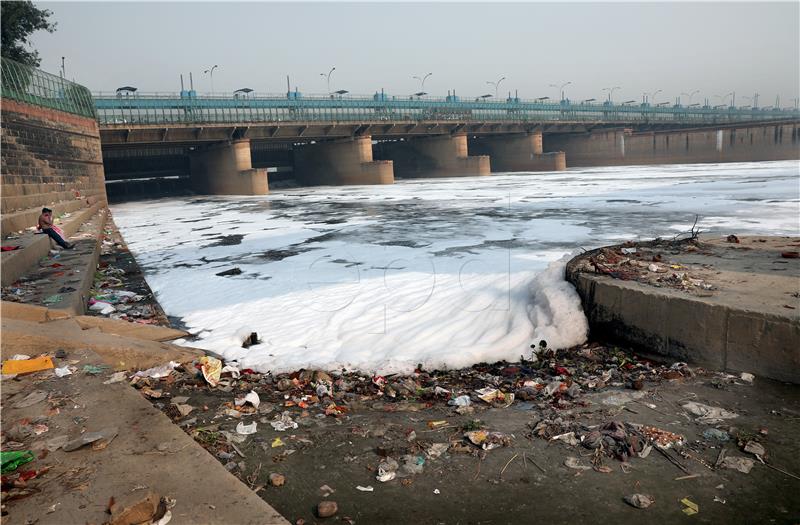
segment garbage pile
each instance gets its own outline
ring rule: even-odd
[[[156,301],[127,247],[112,224],[104,232],[101,247],[100,259],[94,275],[94,280],[87,306],[88,310],[91,314],[143,324],[153,324],[168,325],[162,310]]]
[[[702,272],[714,269],[709,264],[687,265],[668,260],[668,254],[673,254],[694,252],[705,253],[702,244],[694,239],[680,242],[661,242],[636,243],[630,242],[614,247],[601,248],[591,255],[580,260],[575,270],[579,272],[598,273],[617,279],[638,282],[656,287],[664,287],[696,294],[706,294],[711,291],[715,290],[715,286],[706,279]]]
[[[621,405],[636,399],[648,407],[643,388],[653,388],[666,381],[684,381],[707,372],[679,363],[661,366],[614,348],[595,343],[553,353],[543,341],[535,350],[536,359],[510,363],[479,364],[462,370],[429,371],[418,368],[411,376],[363,374],[355,371],[302,370],[283,374],[259,373],[207,355],[185,366],[175,363],[137,373],[129,382],[221,461],[233,474],[245,476],[246,456],[242,451],[243,444],[254,444],[279,463],[314,443],[301,433],[318,425],[320,418],[350,422],[353,411],[408,412],[411,418],[423,417],[424,412],[437,408],[474,418],[460,426],[446,419],[427,418],[426,428],[440,437],[425,440],[413,430],[390,426],[355,426],[353,434],[382,438],[386,444],[377,447],[373,476],[379,484],[397,480],[406,485],[444,455],[465,454],[482,457],[494,449],[513,446],[518,437],[486,426],[477,416],[489,408],[525,410],[532,418],[526,438],[560,442],[578,451],[566,458],[564,465],[577,471],[588,469],[610,472],[603,460],[610,458],[623,462],[648,456],[652,450],[680,449],[687,442],[684,436],[657,427],[635,424],[616,418],[597,424],[577,420],[572,410],[596,403],[619,410]],[[691,402],[684,408],[688,414],[698,414],[704,424],[733,414],[720,409],[704,411],[702,404]],[[591,466],[574,456],[591,455]],[[740,381],[739,377],[725,376],[725,381]]]

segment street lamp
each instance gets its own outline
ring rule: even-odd
[[[495,88],[495,98],[497,98],[498,90],[500,83],[507,77],[501,77],[500,79],[495,82],[489,81],[486,82],[486,83],[494,86]]]
[[[330,77],[332,73],[336,68],[332,67],[330,71],[326,74],[327,73],[320,73],[320,76],[326,77],[327,93],[330,94]]]
[[[688,106],[691,106],[691,101],[693,96],[701,91],[698,90],[695,90],[689,93],[681,93],[681,96],[685,95],[688,96]]]
[[[215,64],[211,68],[204,71],[204,74],[210,74],[211,90],[211,91],[212,96],[214,92],[213,77],[213,73],[215,69],[219,67],[219,66]]]
[[[550,84],[549,87],[551,87],[558,88],[560,92],[561,96],[561,101],[565,101],[564,91],[564,87],[571,84],[571,81],[559,85],[555,84]]]
[[[724,95],[715,95],[715,98],[719,98],[722,104],[724,104],[726,99],[730,96],[734,96],[733,100],[735,101],[735,92],[731,92]],[[733,105],[733,102],[730,104]]]
[[[421,84],[421,87],[420,92],[424,92],[424,85],[425,81],[428,77],[432,75],[433,74],[429,72],[422,77],[416,76],[411,77],[414,79],[420,80]]]
[[[644,102],[647,103],[652,99],[653,103],[655,100],[655,95],[663,91],[660,89],[657,90],[651,93],[644,93],[645,98]]]
[[[616,87],[611,87],[603,88],[602,91],[608,91],[608,102],[611,103],[612,101],[612,96],[614,91],[620,89],[622,89],[618,86],[614,86]]]

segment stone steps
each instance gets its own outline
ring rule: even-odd
[[[62,311],[71,316],[84,314],[94,279],[94,274],[99,258],[104,228],[108,214],[107,208],[103,207],[84,222],[70,240],[75,244],[74,250],[61,250],[55,255],[47,255],[34,264],[19,280],[25,290],[25,282],[37,282],[31,288],[29,293],[23,296],[23,303],[44,306],[47,298],[57,297],[61,299],[46,305],[52,311]],[[54,263],[60,266],[53,267]]]
[[[17,196],[22,196],[36,194],[45,194],[49,193],[71,191],[75,190],[84,193],[90,191],[98,191],[102,189],[101,186],[85,177],[69,183],[59,182],[37,183],[3,184],[2,193],[4,197]],[[4,173],[4,179],[6,174]]]
[[[64,213],[72,213],[83,208],[87,208],[101,200],[93,196],[86,199],[74,199],[53,203],[43,202],[33,207],[9,213],[4,213],[0,219],[0,230],[4,239],[10,234],[17,232],[21,232],[37,225],[38,218],[41,213],[41,208],[45,206],[49,207],[53,210],[55,218]]]
[[[17,238],[4,240],[2,245],[17,245],[22,248],[13,251],[3,252],[0,256],[0,261],[2,265],[2,273],[0,280],[1,286],[8,286],[16,281],[34,267],[39,260],[47,255],[51,247],[51,239],[42,233],[26,232]],[[72,201],[80,207],[59,225],[68,237],[75,235],[83,225],[87,221],[102,210],[106,214],[105,201],[99,201],[89,207],[85,207],[85,201]],[[40,213],[40,209],[35,213]]]

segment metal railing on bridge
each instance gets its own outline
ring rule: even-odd
[[[63,78],[2,57],[0,61],[0,89],[1,97],[92,118],[96,117],[95,106],[91,93],[86,87],[69,81]]]
[[[197,95],[192,92],[163,94],[95,94],[94,98],[99,122],[103,125],[227,124],[298,122],[405,122],[436,121],[479,122],[583,122],[636,123],[655,122],[689,124],[726,123],[800,118],[800,111],[793,109],[774,110],[708,107],[667,106],[578,103],[568,101],[554,102],[512,98],[494,101],[479,98],[466,100],[458,97],[390,97],[380,93],[370,96],[350,96],[328,95],[303,96],[295,91],[280,95],[250,95],[244,96]]]

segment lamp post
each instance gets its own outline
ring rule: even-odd
[[[609,103],[612,103],[612,99],[613,93],[615,90],[622,89],[618,86],[614,86],[616,87],[611,87],[603,88],[602,91],[608,91],[608,97],[607,99]]]
[[[735,101],[735,92],[731,92],[724,95],[715,95],[715,98],[719,98],[722,104],[724,104],[726,99],[730,96],[734,96],[733,100]],[[733,105],[733,102],[730,104]]]
[[[420,80],[421,84],[421,87],[420,92],[424,92],[424,85],[425,81],[428,77],[432,75],[432,73],[430,72],[421,77],[417,76],[413,76],[412,78],[415,79]]]
[[[487,81],[486,83],[494,86],[495,88],[495,99],[497,99],[498,90],[500,83],[507,77],[501,77],[500,79],[495,82]]]
[[[558,88],[560,92],[561,97],[561,101],[565,101],[565,96],[564,89],[566,86],[571,84],[571,81],[564,83],[560,85],[554,84],[550,84],[549,87],[551,87]]]
[[[320,73],[320,76],[326,77],[326,79],[327,93],[330,94],[330,77],[332,73],[336,68],[332,67],[330,71],[326,74],[327,73]]]
[[[215,69],[219,67],[219,66],[215,64],[211,68],[204,71],[204,74],[210,74],[211,92],[212,96],[214,92],[213,77],[213,73]]]
[[[686,95],[688,96],[688,102],[687,106],[690,106],[691,104],[692,97],[696,94],[700,92],[699,90],[695,90],[688,93],[681,93],[681,96]]]
[[[651,93],[644,93],[645,97],[644,103],[645,102],[647,103],[651,101],[655,102],[655,96],[663,90],[659,89]]]

